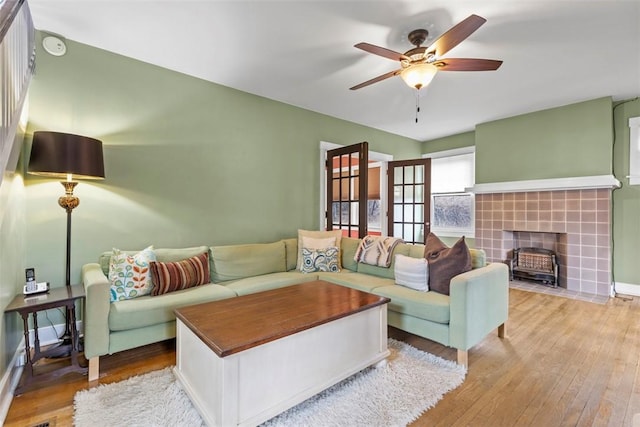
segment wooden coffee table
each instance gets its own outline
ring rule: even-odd
[[[387,347],[387,304],[390,299],[322,281],[321,280],[229,299],[175,309],[177,320],[177,359],[175,373],[179,381],[206,422],[213,426],[258,425],[342,380],[369,366],[383,361],[389,354]]]

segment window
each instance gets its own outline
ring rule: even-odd
[[[431,230],[438,235],[456,237],[464,235],[468,237],[474,237],[475,229],[475,199],[472,193],[465,191],[465,189],[473,186],[475,178],[475,152],[474,147],[465,148],[425,154],[425,157],[431,157]]]
[[[640,185],[640,117],[629,118],[630,136],[630,153],[629,182],[630,185]]]

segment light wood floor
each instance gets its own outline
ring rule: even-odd
[[[500,340],[495,333],[469,351],[470,368],[464,384],[444,397],[437,405],[422,416],[411,426],[632,426],[633,415],[640,412],[640,298],[628,299],[615,298],[603,305],[513,289],[510,293],[510,319],[507,340]],[[5,426],[34,426],[47,421],[52,426],[67,426],[72,424],[74,393],[87,387],[86,377],[70,374],[54,385],[14,398],[6,420]],[[167,341],[101,359],[101,383],[112,382],[175,364],[175,344]],[[392,328],[390,336],[445,358],[455,360],[456,351]]]

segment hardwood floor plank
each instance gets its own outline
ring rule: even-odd
[[[630,300],[612,299],[604,305],[513,289],[510,293],[510,314],[508,339],[499,339],[496,331],[470,350],[468,375],[464,383],[415,421],[411,426],[576,426],[616,426],[631,427],[634,414],[640,411],[640,297]],[[97,382],[88,385],[85,377],[74,374],[67,375],[54,385],[29,392],[14,399],[5,422],[6,426],[32,426],[44,421],[50,421],[57,426],[72,425],[74,396],[77,391],[103,383],[110,383],[175,364],[175,342],[167,341],[101,358],[101,376]],[[389,336],[449,360],[456,360],[456,350],[390,327]]]

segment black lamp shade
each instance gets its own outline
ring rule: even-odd
[[[101,179],[105,178],[102,146],[102,142],[93,138],[66,133],[43,131],[36,131],[33,136],[33,140],[28,168],[28,173],[33,174],[66,179],[68,174],[72,174],[74,178],[85,179]]]

